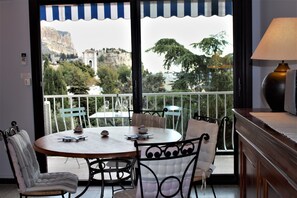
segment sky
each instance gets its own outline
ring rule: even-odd
[[[226,40],[231,44],[225,47],[224,54],[233,53],[233,31],[232,16],[228,16],[222,17],[215,16],[209,17],[200,16],[194,18],[190,17],[176,18],[177,17],[165,18],[161,17],[157,18],[145,18],[141,20],[141,35],[142,39],[141,43],[142,49],[142,61],[144,65],[149,71],[154,73],[159,72],[164,72],[163,66],[163,61],[164,57],[152,52],[144,52],[148,49],[154,46],[157,41],[162,38],[172,38],[193,52],[199,54],[202,52],[197,49],[193,49],[190,45],[192,43],[198,43],[204,38],[214,35],[222,31],[226,31]],[[106,20],[76,21],[58,21],[48,22],[42,21],[40,25],[51,27],[61,31],[65,31],[70,32],[74,46],[78,53],[78,56],[82,56],[82,52],[87,49],[93,48],[97,50],[104,48],[122,48],[131,53],[130,24],[130,20],[126,19],[116,19],[118,20],[104,19]],[[171,69],[178,72],[180,67],[176,67]]]

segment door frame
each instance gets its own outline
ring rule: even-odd
[[[251,59],[250,59],[252,52],[252,0],[233,0],[233,28],[234,34],[233,38],[234,54],[233,84],[234,88],[234,108],[248,108],[252,107],[252,72]],[[42,73],[41,60],[42,62],[41,49],[40,20],[40,13],[39,11],[40,5],[53,4],[81,3],[96,2],[101,2],[99,1],[63,0],[56,0],[58,1],[44,0],[39,1],[33,0],[29,0],[30,26],[31,51],[32,63],[32,82],[33,92],[35,139],[42,137],[45,133],[44,129],[43,98]],[[138,113],[142,108],[142,104],[141,100],[142,88],[141,83],[142,79],[141,72],[141,50],[134,50],[137,49],[141,49],[140,12],[140,1],[136,0],[130,0],[131,10],[131,29],[132,51],[132,63],[133,89],[134,100],[133,101],[133,109]],[[238,138],[235,132],[234,165],[234,175],[227,179],[218,175],[214,181],[226,183],[226,181],[233,183],[237,183],[239,170],[238,165]],[[46,172],[47,170],[46,156],[39,154],[37,155],[40,165],[41,172]],[[117,0],[122,2],[123,0]]]

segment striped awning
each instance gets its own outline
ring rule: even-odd
[[[232,0],[160,0],[156,1],[141,1],[141,18],[147,17],[154,18],[159,17],[163,17],[167,18],[172,16],[181,17],[187,16],[196,17],[201,15],[204,16],[211,16],[215,15],[220,16],[232,15]],[[119,2],[117,3],[96,3],[69,5],[44,5],[40,6],[40,20],[50,21],[59,20],[57,21],[74,20],[72,21],[81,20],[87,20],[96,19],[100,20],[107,19],[116,19],[120,18],[129,19],[130,17],[130,2]]]

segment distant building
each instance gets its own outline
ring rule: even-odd
[[[177,79],[176,74],[173,72],[164,72],[163,75],[165,79],[165,85],[164,87],[166,91],[172,91],[172,86],[173,82]]]
[[[83,62],[85,65],[89,65],[94,71],[96,76],[97,74],[98,66],[103,64],[112,65],[116,67],[120,65],[124,65],[131,66],[132,64],[131,57],[131,53],[126,51],[122,49],[110,48],[104,48],[101,50],[96,50],[92,48],[86,50],[82,53],[83,55]]]
[[[97,63],[98,51],[96,51],[96,50],[92,48],[90,49],[85,50],[82,54],[83,54],[83,61],[85,65],[89,65],[94,71],[96,76],[97,76],[97,71],[98,65]]]

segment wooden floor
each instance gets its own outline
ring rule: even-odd
[[[224,186],[220,185],[215,185],[217,186],[214,186],[217,198],[238,198],[239,196],[239,190],[238,186],[228,185]],[[0,198],[18,198],[19,196],[16,185],[10,184],[0,184]],[[99,198],[100,196],[100,187],[91,186],[88,190],[82,197],[83,198]],[[204,191],[198,190],[199,195],[199,198],[211,198],[215,197],[213,195],[210,187],[206,187],[208,188]],[[111,187],[106,187],[105,190],[105,198],[112,198]],[[79,187],[77,194],[83,189],[83,187]],[[193,189],[192,191],[191,198],[193,197],[194,198],[195,196]],[[75,198],[75,195],[70,196]],[[34,197],[37,198],[39,197]],[[47,197],[42,197],[45,198]]]

